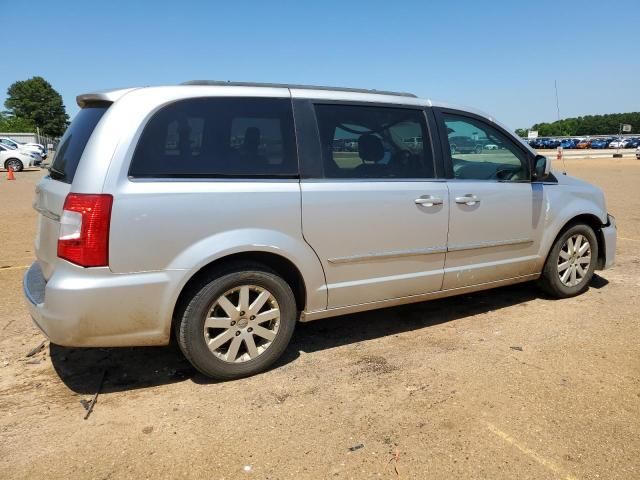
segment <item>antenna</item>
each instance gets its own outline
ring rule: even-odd
[[[555,94],[556,98],[557,118],[559,122],[561,119],[560,115],[559,102],[558,89],[557,84],[557,80],[554,80]]]

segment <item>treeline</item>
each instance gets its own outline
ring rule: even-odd
[[[69,119],[61,96],[44,78],[37,76],[27,80],[14,82],[7,90],[7,98],[5,102],[6,111],[0,113],[0,132],[33,132],[38,128],[41,133],[53,137],[60,137],[66,129]]]
[[[529,129],[538,131],[539,136],[543,137],[554,136],[608,135],[618,134],[620,128],[620,124],[628,124],[632,125],[632,132],[638,132],[640,129],[640,112],[633,112],[629,113],[620,113],[600,115],[589,115],[581,117],[569,118],[549,123],[542,122],[534,125]],[[528,129],[519,129],[515,131],[520,135],[526,137]]]

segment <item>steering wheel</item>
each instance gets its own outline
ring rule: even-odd
[[[508,181],[513,179],[514,177],[518,172],[511,169],[505,168],[496,171],[496,178],[501,181]]]

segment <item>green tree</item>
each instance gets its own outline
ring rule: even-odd
[[[10,133],[25,132],[33,132],[35,128],[32,122],[26,119],[20,117],[16,117],[9,115],[5,113],[0,113],[0,132]]]
[[[61,136],[67,127],[69,118],[66,112],[61,96],[44,78],[37,76],[30,79],[13,83],[8,89],[5,105],[11,115],[15,118],[24,119],[40,129],[44,134],[52,136]]]
[[[632,112],[628,113],[622,113],[599,115],[589,115],[581,117],[569,118],[549,123],[539,123],[532,126],[531,129],[539,131],[539,135],[543,137],[553,136],[602,135],[616,135],[619,131],[620,124],[631,124],[634,132],[640,131],[640,112]]]

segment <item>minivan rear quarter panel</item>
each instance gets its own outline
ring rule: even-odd
[[[123,97],[129,117],[113,111],[108,121],[121,122],[129,126],[119,129],[121,137],[115,150],[104,186],[104,192],[113,194],[115,199],[112,212],[109,254],[110,269],[115,273],[124,273],[165,270],[184,270],[184,284],[197,271],[211,262],[230,254],[252,251],[263,251],[277,254],[291,261],[301,272],[306,284],[308,309],[326,309],[327,299],[324,275],[318,259],[301,236],[300,187],[297,179],[267,178],[263,179],[165,178],[132,178],[128,175],[130,164],[143,129],[154,113],[164,106],[181,99],[230,96],[251,97],[251,89],[227,87],[193,87],[188,88],[162,87],[131,92]],[[288,89],[273,88],[256,91],[255,97],[289,98]],[[111,107],[117,111],[118,101]]]

